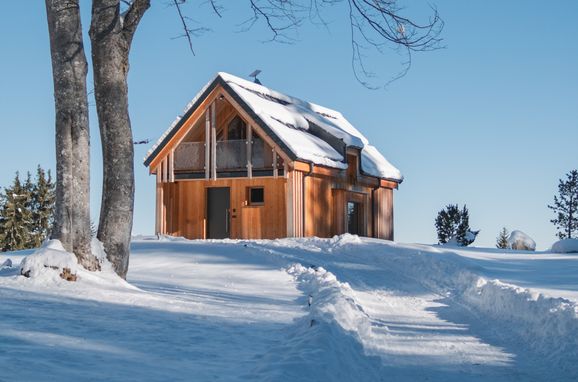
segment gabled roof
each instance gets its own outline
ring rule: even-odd
[[[145,165],[149,165],[195,110],[217,85],[221,85],[280,147],[291,159],[306,161],[318,165],[341,169],[347,168],[345,153],[346,147],[353,147],[361,150],[361,170],[364,174],[401,183],[403,178],[399,170],[389,163],[374,146],[370,145],[365,137],[338,112],[270,89],[264,86],[221,72],[216,75],[197,95],[186,107],[183,116],[177,118],[151,149],[145,158]]]

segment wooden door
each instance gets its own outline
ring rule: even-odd
[[[207,188],[207,204],[206,208],[207,214],[207,239],[222,239],[230,237],[230,187],[213,187],[211,188]]]

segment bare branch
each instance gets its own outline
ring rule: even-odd
[[[181,21],[184,33],[181,37],[186,37],[189,47],[193,55],[195,55],[195,54],[192,43],[192,34],[193,30],[188,27],[187,19],[183,14],[180,6],[186,2],[186,0],[173,0],[173,3],[177,10],[178,15]],[[212,0],[211,3],[213,3]]]
[[[124,13],[123,30],[125,35],[129,41],[133,38],[135,32],[141,20],[145,13],[150,7],[150,0],[133,0],[130,4],[128,10]],[[126,3],[128,1],[123,1]]]
[[[390,47],[405,58],[401,63],[403,69],[384,85],[385,86],[406,75],[411,66],[413,52],[429,51],[443,48],[441,34],[444,24],[435,7],[431,7],[432,13],[427,22],[421,23],[403,15],[397,0],[247,0],[252,15],[240,24],[244,31],[249,30],[259,22],[263,22],[272,35],[269,41],[288,43],[296,41],[293,35],[305,20],[328,28],[328,23],[323,16],[327,7],[346,5],[351,34],[352,64],[355,77],[360,83],[369,88],[377,88],[369,83],[375,81],[376,75],[365,66],[371,51],[384,55],[386,48]],[[192,36],[196,33],[207,30],[204,28],[190,28],[180,6],[188,0],[172,0],[177,9],[184,32],[182,37],[186,37],[192,52]],[[206,0],[216,15],[222,18],[222,9],[217,0]]]

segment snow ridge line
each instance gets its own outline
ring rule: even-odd
[[[308,296],[310,327],[321,323],[332,324],[336,323],[339,327],[352,336],[361,344],[372,336],[372,332],[370,319],[360,304],[356,302],[352,288],[346,283],[339,282],[335,275],[321,267],[305,267],[298,263],[294,263],[285,270],[296,279],[300,287]]]

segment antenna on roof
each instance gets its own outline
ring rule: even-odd
[[[262,71],[258,69],[255,70],[248,76],[254,78],[254,83],[261,85],[261,83],[257,77]]]

